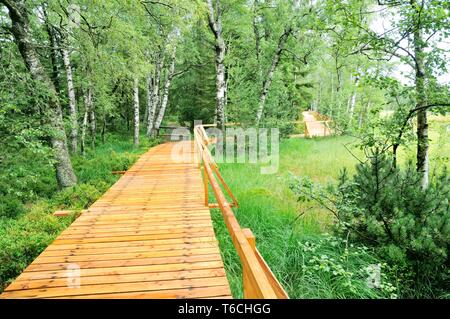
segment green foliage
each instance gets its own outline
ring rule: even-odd
[[[33,205],[29,212],[16,220],[10,219],[0,218],[0,290],[3,290],[8,283],[18,275],[36,258],[73,219],[73,216],[69,217],[59,218],[51,215],[52,209],[48,202],[42,201]]]
[[[328,139],[293,139],[283,140],[280,146],[280,172],[272,175],[262,175],[258,172],[261,165],[221,164],[220,168],[222,175],[239,201],[239,208],[233,209],[241,226],[250,228],[256,236],[258,249],[286,290],[291,298],[390,298],[395,296],[397,284],[394,272],[369,248],[364,248],[360,245],[352,245],[337,237],[323,234],[327,230],[331,219],[321,208],[310,203],[305,204],[296,202],[297,197],[288,190],[289,171],[294,170],[302,174],[313,176],[315,180],[326,181],[337,176],[340,165],[354,166],[355,159],[346,152],[342,144],[350,141],[350,137],[337,137]],[[220,212],[215,210],[212,215],[216,234],[234,297],[242,297],[241,264],[232,243]],[[370,289],[366,283],[367,276],[366,267],[374,264],[381,264],[381,272],[383,288]],[[330,267],[319,267],[325,263]]]
[[[441,297],[449,292],[449,258],[448,254],[450,242],[450,212],[449,208],[450,192],[450,177],[445,169],[442,173],[434,175],[429,187],[423,191],[420,186],[420,177],[410,162],[404,169],[394,168],[392,160],[381,153],[375,151],[367,162],[358,164],[354,177],[350,179],[346,171],[342,172],[337,186],[322,187],[313,183],[307,178],[298,178],[291,186],[301,201],[315,200],[335,214],[338,221],[336,231],[342,236],[347,236],[352,240],[375,248],[378,254],[392,266],[396,267],[402,280],[400,295],[404,297]]]
[[[57,210],[67,209],[77,211],[87,208],[105,192],[118,178],[110,173],[114,170],[127,170],[143,152],[156,143],[156,141],[144,141],[140,148],[135,148],[130,140],[122,136],[110,135],[106,143],[100,145],[94,150],[88,150],[86,157],[76,156],[72,158],[76,172],[79,177],[79,184],[74,187],[65,189],[58,192],[54,181],[52,167],[44,166],[35,177],[34,189],[29,185],[36,195],[30,197],[7,195],[0,196],[0,291],[40,254],[55,238],[63,230],[74,220],[74,216],[62,217],[55,217],[51,214]],[[25,162],[30,166],[23,168],[31,172],[35,171],[34,158],[28,157]],[[19,177],[17,183],[23,182]],[[51,186],[45,187],[49,182]]]

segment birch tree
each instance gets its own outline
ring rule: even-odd
[[[167,78],[163,89],[163,95],[160,109],[159,110],[158,115],[156,119],[155,128],[157,130],[159,129],[164,117],[168,103],[169,95],[170,88],[175,71],[176,57],[176,44],[175,42],[174,47],[172,53],[170,66],[168,72]]]
[[[225,59],[226,47],[223,35],[222,22],[222,14],[220,0],[215,0],[215,4],[213,4],[213,0],[207,0],[207,3],[209,12],[208,16],[209,26],[215,38],[215,55],[216,77],[216,102],[215,121],[218,127],[223,128],[225,123],[225,102],[227,85],[225,79],[225,72],[226,74],[224,59]]]
[[[265,77],[263,81],[261,92],[259,98],[258,106],[256,116],[256,124],[259,125],[263,115],[268,93],[272,84],[276,69],[279,64],[282,54],[285,48],[287,42],[289,38],[295,30],[294,29],[297,25],[298,14],[300,7],[300,0],[293,0],[292,8],[294,13],[294,18],[291,19],[285,27],[283,32],[279,38],[276,49],[272,57],[270,66]],[[259,47],[259,42],[256,46]]]
[[[139,126],[140,122],[139,121],[139,79],[136,77],[133,82],[133,104],[134,124],[134,133],[133,137],[134,145],[137,146],[139,145],[139,135],[140,131]]]
[[[12,24],[10,29],[13,35],[25,64],[33,79],[42,85],[48,92],[47,103],[48,101],[48,115],[45,120],[49,122],[54,132],[50,138],[52,148],[54,152],[56,173],[58,184],[61,188],[69,187],[75,185],[77,180],[73,170],[67,146],[67,139],[65,133],[61,107],[55,87],[44,68],[34,45],[34,40],[31,33],[29,21],[29,12],[31,12],[25,1],[1,0],[0,3],[6,6]]]
[[[446,57],[434,39],[447,35],[450,27],[450,20],[445,8],[446,1],[436,0],[406,0],[402,1],[387,0],[378,2],[379,6],[388,10],[384,17],[390,20],[392,27],[380,33],[374,31],[361,21],[360,13],[356,12],[353,17],[352,23],[360,29],[360,41],[359,52],[363,54],[372,54],[372,59],[390,60],[396,59],[405,65],[411,70],[408,76],[414,82],[414,92],[415,104],[407,114],[406,122],[412,117],[416,117],[417,129],[416,128],[417,144],[416,160],[417,170],[421,176],[422,189],[427,189],[429,182],[429,149],[428,126],[428,112],[434,108],[445,107],[449,105],[446,99],[435,93],[436,89],[433,85],[435,76],[441,69],[445,69]],[[401,125],[399,129],[399,138],[394,144],[394,154],[399,145],[405,125]]]
[[[148,114],[147,131],[147,135],[149,138],[153,135],[155,128],[155,116],[157,111],[159,107],[160,95],[160,85],[162,73],[164,66],[165,61],[163,51],[161,50],[157,58],[155,74],[153,78],[153,83],[152,87],[153,89],[151,97],[148,101],[148,107],[149,109]]]
[[[67,90],[69,101],[69,106],[70,122],[71,126],[70,131],[71,147],[72,153],[76,153],[78,145],[78,120],[76,102],[75,90],[74,86],[72,69],[69,52],[68,43],[68,36],[64,31],[61,36],[61,52],[63,63],[66,73],[67,86]]]
[[[289,25],[279,39],[277,47],[272,59],[272,62],[269,69],[266,77],[263,82],[262,90],[260,95],[259,100],[258,108],[256,118],[256,123],[258,126],[260,122],[263,115],[265,105],[268,93],[272,83],[274,75],[287,41],[292,32],[292,27]]]

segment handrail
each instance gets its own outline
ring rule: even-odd
[[[217,201],[217,205],[221,212],[234,245],[241,261],[243,272],[244,298],[273,299],[286,299],[289,297],[270,269],[257,249],[255,243],[255,238],[250,229],[242,229],[239,224],[231,208],[232,204],[228,202],[217,180],[215,174],[217,176],[229,195],[235,202],[235,198],[221,176],[216,163],[214,161],[208,148],[209,139],[202,125],[197,125],[194,129],[195,146],[198,152],[199,157],[199,165],[203,165],[205,190],[205,196],[207,199],[208,189],[208,182],[212,189]]]

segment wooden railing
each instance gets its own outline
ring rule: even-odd
[[[172,134],[173,130],[178,129],[184,129],[189,130],[189,128],[188,127],[178,126],[160,126],[160,127],[156,129],[156,137],[162,138],[164,141],[168,141],[172,140]],[[163,134],[162,131],[170,131],[167,133]]]
[[[308,124],[309,122],[316,123],[323,123],[323,136],[326,136],[333,135],[333,133],[330,126],[331,121],[304,121],[304,125],[305,137],[312,137],[310,131],[309,133]]]
[[[257,299],[287,299],[288,295],[274,275],[256,247],[255,237],[249,228],[242,229],[239,224],[231,208],[233,206],[238,206],[237,201],[223,179],[208,147],[213,142],[207,135],[203,125],[199,125],[194,128],[195,143],[195,147],[199,156],[199,164],[203,169],[203,176],[205,191],[205,205],[212,207],[216,207],[220,209],[226,225],[242,265],[243,275],[244,298]],[[210,185],[217,201],[213,206],[209,203],[209,185]],[[229,203],[219,184],[218,179],[232,200],[232,203]]]

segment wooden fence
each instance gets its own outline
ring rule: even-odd
[[[208,147],[213,142],[207,135],[203,125],[199,125],[194,128],[195,144],[199,158],[199,164],[203,169],[203,174],[205,193],[205,204],[210,207],[215,207],[219,208],[224,219],[225,223],[241,262],[243,271],[243,277],[244,297],[252,299],[288,299],[288,295],[270,269],[256,247],[256,242],[255,237],[249,228],[242,229],[239,224],[231,208],[233,206],[238,206],[237,201],[223,179]],[[217,201],[217,204],[210,204],[208,195],[209,185],[210,185]],[[229,203],[218,181],[218,179],[232,200],[232,203]]]

